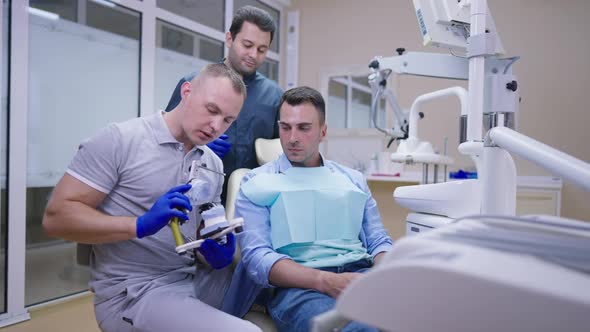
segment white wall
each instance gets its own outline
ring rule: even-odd
[[[519,131],[585,161],[590,161],[590,137],[586,128],[590,120],[586,95],[590,84],[590,46],[587,35],[590,30],[590,1],[582,0],[553,1],[549,0],[490,0],[489,5],[508,56],[520,55],[521,59],[512,67],[519,80],[519,92],[522,98],[519,117],[520,122]],[[411,51],[441,52],[445,50],[423,47],[411,0],[369,0],[365,1],[345,0],[295,0],[290,9],[300,10],[300,23],[299,84],[321,89],[321,73],[334,67],[367,64],[375,55],[392,56],[398,46]],[[420,135],[440,148],[445,137],[449,138],[449,153],[456,158],[460,168],[471,164],[453,148],[458,139],[458,102],[450,99],[444,102],[425,105],[426,118],[420,123]],[[466,83],[414,77],[401,77],[398,81],[398,94],[401,106],[407,108],[418,95],[457,84],[466,87]],[[570,183],[564,183],[562,216],[590,220],[590,194],[582,191]],[[545,171],[516,157],[519,175],[548,175]]]

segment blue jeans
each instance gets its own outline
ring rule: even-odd
[[[280,332],[303,332],[311,330],[311,319],[316,316],[329,310],[333,309],[336,300],[327,295],[311,289],[291,288],[277,288],[274,296],[267,306],[268,311]],[[342,266],[326,268],[321,268],[321,270],[338,273],[349,272],[366,272],[372,265],[372,261],[368,259],[365,259],[346,264]],[[379,331],[376,329],[357,322],[350,322],[342,331],[350,332],[357,331]]]

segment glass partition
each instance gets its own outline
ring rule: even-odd
[[[278,62],[271,60],[267,58],[265,62],[259,67],[258,71],[264,75],[268,78],[278,83]]]
[[[29,21],[29,62],[27,176],[26,233],[26,281],[25,303],[29,305],[86,290],[89,277],[88,267],[76,265],[76,243],[46,237],[42,229],[42,216],[53,187],[64,173],[80,142],[91,136],[100,128],[112,122],[118,122],[138,116],[139,112],[140,14],[107,1],[79,1],[45,0],[30,2]]]
[[[224,32],[224,16],[225,6],[224,1],[218,0],[157,0],[157,6],[168,11],[217,30]]]
[[[198,72],[207,64],[221,61],[223,57],[224,46],[223,43],[197,33],[179,27],[157,19],[156,30],[156,48],[155,71],[155,89],[154,93],[156,110],[161,110],[165,109],[177,84],[179,79],[193,72]]]

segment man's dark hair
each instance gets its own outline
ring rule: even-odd
[[[297,106],[306,103],[311,103],[319,113],[320,123],[322,126],[325,122],[325,103],[323,98],[321,94],[316,90],[312,88],[305,86],[301,86],[288,90],[284,93],[282,97],[279,105],[283,105],[284,102],[292,106]]]
[[[229,30],[233,41],[236,37],[236,36],[241,30],[244,22],[248,22],[254,24],[261,30],[265,32],[270,32],[270,44],[272,42],[276,28],[276,24],[270,14],[264,10],[253,6],[245,6],[238,9],[235,14],[233,18],[231,26]]]

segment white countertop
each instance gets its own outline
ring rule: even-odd
[[[563,184],[562,180],[560,178],[551,176],[517,176],[517,186],[520,187],[555,189],[561,189]],[[372,175],[365,175],[367,181],[396,182],[411,182],[419,184],[422,180],[422,172],[403,172],[400,176],[386,175],[380,175],[376,174]],[[449,181],[460,180],[458,179],[449,179]],[[441,180],[443,175],[442,174],[438,176]]]

